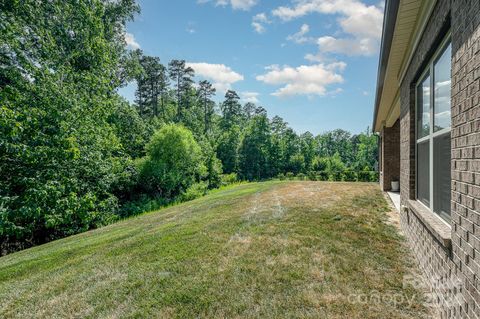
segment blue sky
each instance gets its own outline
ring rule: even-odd
[[[338,0],[285,0],[281,1],[253,0],[140,0],[141,12],[127,27],[126,40],[130,48],[140,48],[148,55],[158,56],[165,65],[172,59],[184,59],[195,69],[198,79],[207,79],[215,84],[219,101],[227,88],[235,89],[245,101],[252,101],[266,108],[270,116],[279,115],[299,133],[309,131],[316,134],[341,127],[354,133],[362,132],[371,124],[375,91],[376,77],[383,10],[383,3],[376,1]],[[133,102],[135,85],[131,84],[119,92]]]

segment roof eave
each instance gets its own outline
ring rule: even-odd
[[[386,0],[384,14],[383,27],[378,70],[377,77],[377,82],[375,102],[372,130],[374,132],[376,131],[378,110],[380,106],[381,97],[382,95],[386,71],[387,66],[389,58],[398,11],[399,5],[400,0]]]

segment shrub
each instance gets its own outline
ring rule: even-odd
[[[366,171],[359,171],[358,174],[358,181],[363,182],[369,182],[371,177],[370,176],[370,172]]]
[[[290,162],[289,164],[291,169],[297,174],[305,169],[305,159],[303,154],[295,154],[290,158]]]
[[[343,163],[341,158],[339,154],[337,153],[336,153],[332,156],[327,158],[326,161],[326,168],[325,170],[331,173],[337,173],[342,172],[346,169],[346,165]]]
[[[343,172],[341,171],[334,171],[329,174],[329,180],[332,181],[342,181]]]
[[[352,170],[347,170],[343,172],[343,181],[349,181],[354,182],[352,181],[357,181],[357,172],[356,172]]]
[[[205,195],[208,191],[208,183],[206,182],[200,182],[192,185],[184,192],[181,194],[180,199],[182,201],[187,201],[195,199]]]
[[[317,180],[322,181],[327,181],[329,178],[329,174],[327,172],[323,171],[318,171],[320,172],[316,172],[316,174]]]
[[[154,133],[153,137],[146,147],[147,156],[139,162],[140,180],[140,186],[144,188],[147,192],[155,196],[161,196],[167,198],[172,198],[189,188],[192,184],[207,174],[203,160],[202,151],[190,131],[181,125],[169,124]]]
[[[285,175],[288,180],[293,180],[295,176],[292,172],[287,172],[286,175]]]
[[[297,178],[300,180],[305,180],[306,175],[303,173],[299,173],[298,175],[297,173]]]
[[[124,218],[140,214],[146,212],[157,210],[169,204],[173,200],[164,199],[166,198],[156,197],[152,198],[146,194],[141,194],[134,200],[129,201],[123,204],[119,210],[118,215],[122,218]]]
[[[307,174],[308,179],[312,181],[316,181],[317,179],[316,172],[312,171],[309,171]]]
[[[325,171],[327,168],[329,160],[325,157],[316,156],[313,160],[312,163],[312,168],[316,171]]]
[[[222,164],[220,160],[216,156],[216,154],[213,149],[209,146],[204,146],[202,147],[204,154],[206,169],[206,175],[205,179],[208,183],[208,188],[212,189],[213,188],[217,188],[222,185],[222,181],[221,177],[222,173]]]
[[[220,176],[221,180],[221,185],[224,186],[225,186],[236,183],[239,181],[236,173],[232,173],[228,174],[223,174]]]
[[[285,176],[283,173],[279,173],[277,176],[278,179],[281,180],[285,180],[286,177]]]

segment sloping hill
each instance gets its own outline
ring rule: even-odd
[[[195,317],[324,318],[420,318],[425,315],[421,294],[412,287],[403,285],[404,276],[409,274],[411,263],[401,238],[394,227],[385,223],[388,206],[376,185],[356,183],[286,182],[267,182],[241,185],[214,192],[204,198],[137,217],[112,225],[0,258],[0,318],[26,318],[79,317],[104,318],[130,317],[189,318]]]

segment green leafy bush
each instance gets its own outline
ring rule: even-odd
[[[343,173],[342,171],[333,171],[335,172],[330,172],[329,175],[329,181],[342,181]]]
[[[345,181],[351,181],[349,182],[357,181],[357,172],[356,172],[352,170],[346,170],[343,172],[343,176],[342,180]]]
[[[292,169],[294,174],[297,174],[301,172],[305,169],[305,159],[303,154],[296,154],[291,157],[289,165],[291,169]]]
[[[294,173],[290,172],[287,172],[285,175],[288,180],[293,180],[295,176]]]
[[[328,181],[329,177],[329,176],[328,172],[322,171],[318,171],[320,172],[316,172],[316,176],[317,180],[322,181]]]
[[[311,174],[315,176],[316,180],[321,181],[345,181],[352,182],[356,181],[365,182],[377,182],[379,177],[378,172],[372,171],[359,171],[359,172],[352,170],[345,170],[343,171],[329,172],[325,171],[311,172]],[[309,172],[309,179],[314,180],[310,176]]]
[[[206,175],[206,168],[203,161],[202,151],[190,131],[181,125],[170,124],[165,126],[153,134],[151,141],[147,144],[146,149],[147,156],[138,162],[138,168],[140,173],[139,180],[140,185],[147,193],[157,196],[168,198],[174,197],[186,190],[194,183]]]
[[[128,201],[123,204],[118,211],[118,215],[122,218],[124,218],[140,214],[146,212],[157,210],[167,205],[173,201],[173,200],[163,198],[159,197],[153,197],[146,194],[140,194],[133,200]]]
[[[327,169],[328,163],[328,158],[324,157],[317,156],[313,159],[312,164],[312,169],[315,171],[324,171]]]
[[[370,171],[370,182],[378,182],[379,180],[379,172],[375,171]]]
[[[180,201],[187,201],[192,200],[198,198],[207,194],[208,190],[208,183],[206,182],[200,182],[192,185],[184,192],[180,195]]]
[[[371,181],[371,173],[368,171],[359,171],[358,174],[358,181],[363,182],[367,182]]]
[[[208,141],[205,140],[198,144],[201,146],[206,169],[206,174],[203,179],[207,182],[209,189],[221,187],[222,183],[222,164],[220,160],[216,156],[216,154],[213,148]]]
[[[225,186],[239,182],[239,181],[238,177],[236,173],[232,173],[228,174],[222,174],[221,177],[221,185],[224,186]]]

